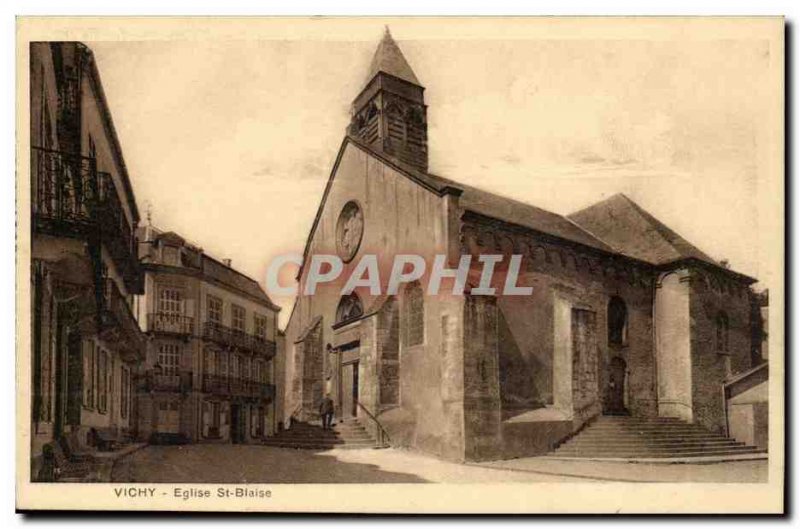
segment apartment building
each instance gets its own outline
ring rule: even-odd
[[[38,42],[30,44],[30,142],[31,242],[30,246],[31,338],[31,475],[36,480],[44,446],[73,448],[90,453],[96,449],[98,436],[120,440],[130,437],[133,425],[133,377],[144,355],[146,342],[132,311],[133,296],[143,292],[143,276],[138,264],[136,233],[139,215],[133,191],[92,51],[80,42]]]
[[[139,374],[137,414],[140,438],[154,442],[198,442],[253,443],[273,434],[277,427],[276,399],[274,363],[278,348],[277,316],[279,311],[256,281],[232,268],[230,261],[218,261],[178,234],[148,226],[140,230],[140,255],[145,274],[144,295],[137,299],[137,313],[140,324],[149,337],[146,359]]]

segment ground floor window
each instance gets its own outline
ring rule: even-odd
[[[93,408],[95,403],[95,394],[94,390],[95,384],[95,343],[91,340],[87,340],[82,343],[83,351],[83,405],[89,408]]]
[[[204,436],[210,438],[219,438],[221,435],[221,426],[225,425],[224,410],[220,401],[205,401],[203,404],[203,412],[202,423]]]
[[[120,382],[121,386],[120,391],[120,414],[121,418],[125,419],[129,417],[130,409],[131,381],[130,370],[126,367],[122,365],[120,375]]]
[[[218,431],[220,426],[220,402],[212,402],[211,407],[211,420],[212,418],[211,426]]]
[[[98,372],[97,381],[98,409],[102,414],[108,411],[109,375],[109,357],[108,352],[99,348],[97,374]]]

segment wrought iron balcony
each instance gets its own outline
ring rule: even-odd
[[[257,399],[272,399],[275,395],[275,387],[273,384],[263,383],[240,378],[213,374],[207,374],[203,376],[203,392],[219,395]]]
[[[176,392],[184,393],[192,390],[192,372],[188,371],[183,371],[176,374],[167,374],[159,373],[157,369],[152,369],[147,371],[145,376],[146,380],[146,391]]]
[[[274,341],[267,340],[259,336],[251,335],[240,330],[231,328],[214,322],[205,322],[203,326],[203,338],[227,347],[231,347],[261,355],[269,359],[275,355],[276,349],[276,345]]]
[[[32,203],[33,231],[58,236],[87,238],[90,242],[98,242],[105,245],[116,265],[120,269],[128,289],[141,294],[142,276],[138,261],[135,227],[129,223],[124,213],[112,175],[98,172],[95,159],[76,154],[36,147],[31,147]]]
[[[268,359],[270,359],[274,357],[276,353],[276,342],[267,340],[259,336],[252,335],[251,338],[251,342],[250,347],[255,353],[263,355]]]
[[[154,375],[153,380],[155,389],[162,390],[175,391],[179,391],[181,387],[181,377],[178,375]]]
[[[94,211],[97,200],[97,176],[95,159],[84,156],[33,147],[31,159],[32,181],[34,192],[32,207],[36,223],[34,228],[46,231],[54,231],[60,223],[65,228],[79,229],[91,227],[95,219]]]
[[[225,376],[209,374],[203,375],[202,386],[204,392],[219,395],[229,395],[230,393],[229,379]]]
[[[177,314],[157,312],[155,313],[149,313],[147,317],[147,328],[148,332],[154,332],[171,334],[188,336],[194,334],[194,318]]]
[[[104,278],[101,284],[100,293],[101,306],[98,311],[98,316],[100,331],[106,339],[116,342],[124,354],[133,355],[131,359],[139,359],[143,357],[146,346],[145,337],[140,328],[127,299],[120,291],[115,281],[110,278]]]

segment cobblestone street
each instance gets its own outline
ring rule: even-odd
[[[767,461],[744,461],[701,465],[687,464],[659,465],[581,461],[571,462],[529,458],[480,464],[460,464],[447,462],[409,451],[394,449],[359,449],[318,451],[277,448],[252,445],[188,445],[184,446],[151,446],[117,461],[112,474],[112,482],[263,483],[444,483],[646,481],[759,482],[767,480]]]

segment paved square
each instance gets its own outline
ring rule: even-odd
[[[209,445],[149,446],[118,461],[112,473],[112,482],[205,483],[425,483],[550,482],[652,481],[669,482],[695,481],[706,482],[762,482],[767,480],[767,461],[746,461],[701,465],[685,464],[663,465],[579,461],[575,462],[557,461],[540,458],[528,458],[477,464],[457,464],[401,449],[342,449],[323,451],[301,450],[250,445]]]

